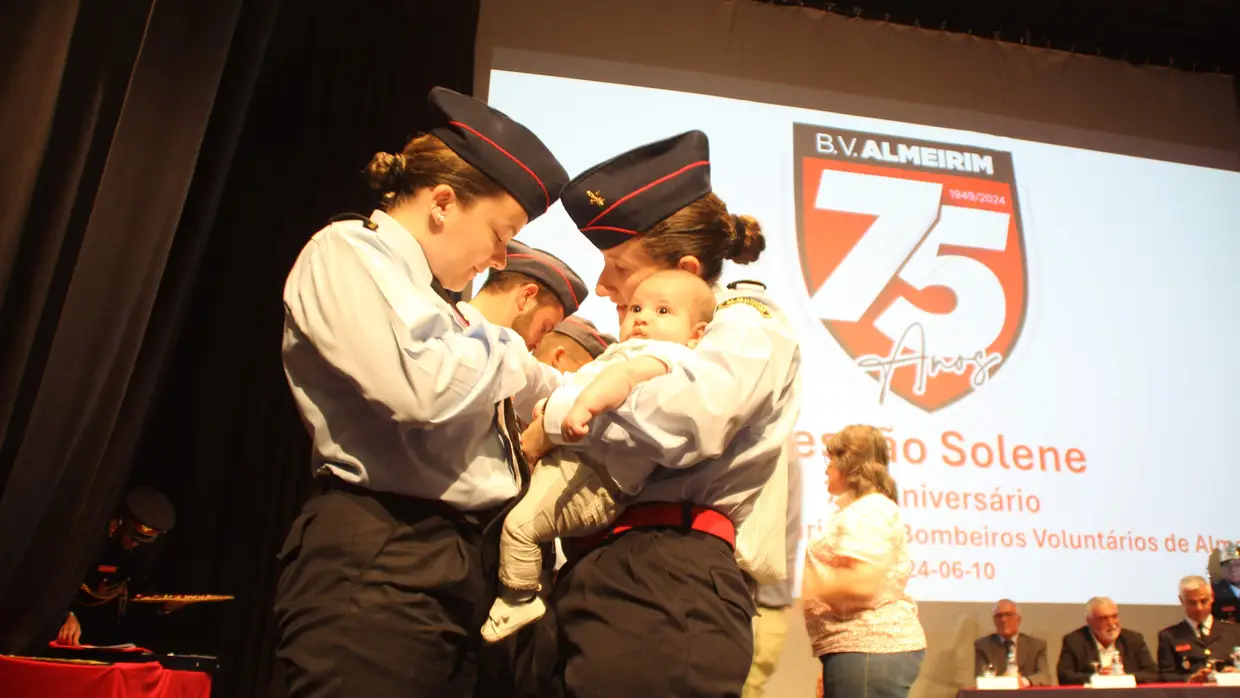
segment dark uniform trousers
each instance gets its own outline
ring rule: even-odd
[[[274,603],[279,632],[277,655],[284,668],[289,698],[508,698],[521,671],[536,669],[526,648],[531,632],[483,650],[480,632],[498,588],[499,539],[504,516],[516,499],[499,510],[480,515],[461,515],[441,505],[392,494],[372,492],[329,478],[322,493],[308,501],[292,526],[279,557],[282,566]],[[523,495],[528,483],[528,465],[516,454]],[[503,403],[507,424],[517,424],[510,401]]]
[[[557,640],[550,598],[555,573],[556,551],[554,542],[540,546],[543,566],[538,594],[546,604],[547,610],[541,622],[533,623],[497,643],[481,643],[479,675],[474,694],[475,698],[544,698],[555,693],[554,672],[557,660],[556,647]],[[498,588],[499,539],[502,532],[503,516],[495,518],[487,530],[487,543],[484,547],[484,565],[488,579],[493,583],[489,598],[493,598]],[[513,413],[509,412],[516,433],[523,433],[527,425]],[[528,485],[529,476],[525,476],[522,495]],[[516,504],[515,500],[509,503],[509,509]]]
[[[275,605],[280,634],[277,655],[286,669],[289,697],[301,698],[472,696],[478,670],[479,628],[486,616],[487,578],[484,572],[482,528],[409,500],[332,488],[310,500],[294,524],[280,554],[282,568]]]
[[[559,577],[552,597],[558,632],[557,691],[567,698],[640,698],[670,696],[681,698],[739,698],[752,661],[755,603],[729,544],[709,534],[674,528],[638,528],[619,535],[581,557]]]
[[[496,643],[482,643],[479,677],[475,693],[475,698],[546,698],[557,694],[554,676],[557,659],[557,633],[554,621],[554,611],[549,600],[554,575],[555,549],[553,545],[543,547],[544,571],[539,594],[547,605],[546,615],[538,622],[530,624],[506,639]],[[497,569],[488,573],[496,575]]]

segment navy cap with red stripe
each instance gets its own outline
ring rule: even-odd
[[[571,180],[564,189],[561,197],[564,207],[581,232],[601,251],[614,247],[648,230],[683,207],[711,192],[709,142],[705,133],[695,130],[630,150],[591,168]]]
[[[501,112],[476,99],[442,87],[434,87],[428,97],[434,124],[428,131],[440,139],[464,160],[494,180],[517,200],[526,212],[530,221],[545,213],[559,198],[569,175],[541,140],[528,129]]]
[[[599,332],[596,326],[588,320],[574,316],[570,316],[556,326],[552,331],[566,336],[574,340],[594,358],[598,358],[608,346],[615,344],[617,340],[609,334]]]
[[[584,282],[570,267],[557,257],[514,240],[507,244],[507,264],[504,271],[515,272],[532,278],[550,290],[560,301],[566,316],[574,314],[589,294]]]
[[[158,531],[167,531],[173,529],[176,519],[175,510],[169,499],[161,492],[151,487],[145,486],[138,486],[126,498],[125,507],[129,516],[137,522]]]

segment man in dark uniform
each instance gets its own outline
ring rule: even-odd
[[[1219,562],[1222,573],[1222,578],[1213,584],[1213,601],[1212,614],[1216,619],[1233,623],[1240,622],[1240,551],[1234,543],[1227,543],[1219,549]]]
[[[534,350],[534,357],[540,361],[564,373],[574,372],[601,355],[606,348],[617,341],[615,337],[598,331],[597,327],[587,319],[571,315],[553,329]]]
[[[1203,683],[1208,680],[1212,662],[1222,661],[1228,664],[1224,670],[1234,671],[1228,660],[1234,648],[1240,647],[1240,626],[1220,620],[1210,612],[1214,601],[1210,584],[1201,576],[1189,576],[1180,581],[1179,599],[1185,613],[1185,619],[1160,631],[1158,638],[1158,662],[1161,679],[1165,682]]]
[[[84,640],[93,645],[104,646],[127,642],[125,635],[128,599],[137,593],[149,592],[150,580],[154,560],[158,552],[155,542],[175,525],[175,511],[171,503],[161,492],[149,487],[137,487],[128,495],[123,512],[109,521],[107,538],[103,550],[81,584],[73,605],[57,636],[58,642],[65,645],[79,645]],[[169,612],[181,606],[166,603],[163,610]]]
[[[588,294],[585,284],[571,268],[555,256],[513,240],[506,245],[507,263],[504,269],[491,272],[477,294],[469,301],[469,305],[491,323],[514,330],[522,337],[531,351],[567,316],[575,313]]]

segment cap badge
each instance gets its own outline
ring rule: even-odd
[[[604,207],[606,202],[603,196],[599,192],[595,191],[587,190],[586,193],[590,203],[593,205],[601,208]]]

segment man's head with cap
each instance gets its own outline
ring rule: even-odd
[[[434,277],[449,291],[460,291],[479,273],[489,268],[503,268],[504,247],[526,224],[546,212],[558,198],[568,176],[560,164],[534,133],[479,100],[442,88],[434,88],[429,95],[431,125],[427,132],[411,140],[399,154],[377,153],[366,170],[372,187],[379,191],[389,214],[419,242]]]
[[[588,294],[584,281],[560,259],[544,251],[535,249],[516,241],[507,244],[507,263],[503,271],[492,271],[483,286],[470,303],[492,323],[511,328],[523,337],[530,349],[537,347],[544,337],[566,316],[576,312]]]
[[[1224,580],[1230,584],[1236,586],[1240,586],[1240,546],[1232,542],[1227,542],[1219,546],[1219,561]]]
[[[580,231],[604,254],[605,265],[595,292],[620,304],[644,277],[659,269],[680,268],[700,276],[711,284],[719,279],[724,259],[746,264],[755,261],[765,245],[760,226],[752,217],[731,214],[722,200],[712,192],[708,138],[700,131],[691,131],[627,151],[583,172],[567,184],[562,195],[563,206]]]
[[[593,323],[586,319],[571,315],[554,328],[543,340],[534,351],[534,355],[538,360],[563,372],[574,372],[600,355],[609,346],[616,343],[616,339],[610,335],[599,332]]]
[[[127,548],[133,548],[140,544],[152,542],[160,535],[172,529],[176,519],[174,507],[167,497],[154,488],[146,486],[138,486],[126,498],[119,531],[121,544]]]

